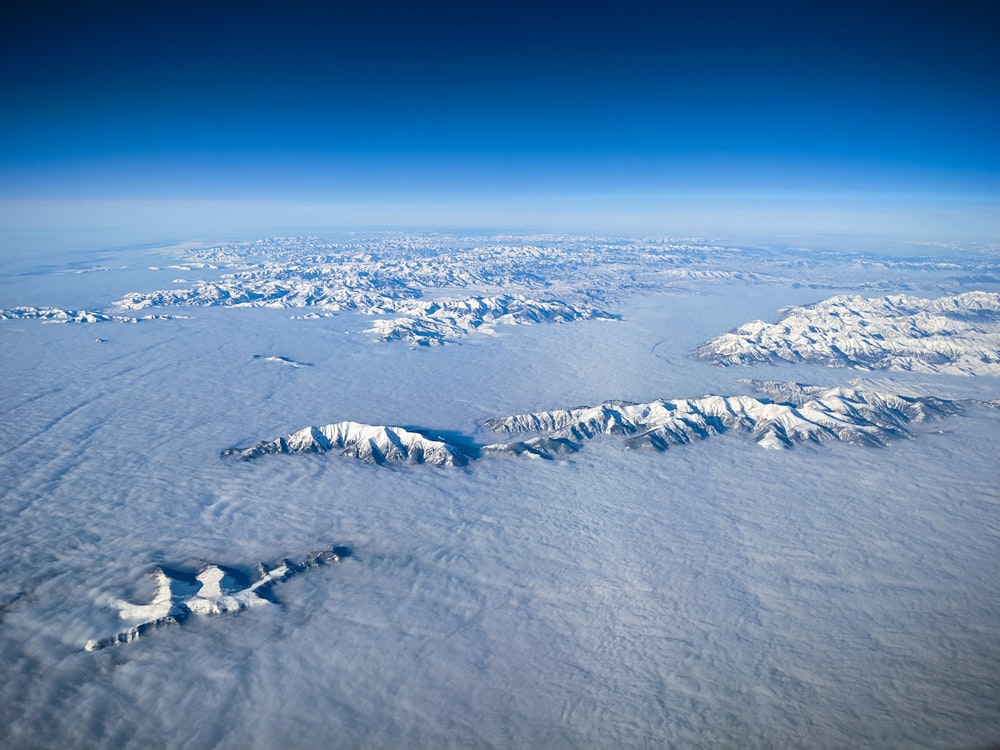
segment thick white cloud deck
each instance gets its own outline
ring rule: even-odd
[[[460,237],[381,234],[335,241],[289,239],[168,251],[133,250],[78,257],[75,267],[109,271],[59,274],[45,267],[0,276],[0,306],[186,316],[142,325],[44,324],[41,318],[0,320],[0,418],[10,437],[0,457],[0,640],[0,743],[7,747],[364,747],[988,747],[1000,733],[1000,578],[997,573],[1000,416],[1000,379],[898,370],[855,383],[856,372],[805,362],[719,367],[690,353],[725,330],[836,295],[938,297],[1000,290],[1000,259],[939,248],[895,256],[734,247],[716,243],[569,237]],[[363,294],[377,295],[381,320],[442,301],[524,297],[609,312],[619,320],[576,319],[553,325],[495,325],[493,335],[461,334],[461,346],[395,346],[373,340]],[[467,467],[372,466],[331,443],[326,455],[265,455],[250,462],[219,457],[225,449],[345,420],[360,426],[343,434],[382,438],[399,429],[470,453]],[[350,549],[335,567],[291,577],[271,592],[248,589],[283,564],[335,541]],[[124,312],[113,301],[169,289],[179,274],[196,297]],[[488,454],[485,445],[524,443],[546,437],[552,460]],[[661,451],[628,449],[627,442],[662,429],[693,442]],[[293,287],[287,304],[225,303],[270,285]],[[302,295],[304,281],[355,304],[338,310]],[[763,451],[756,441],[781,426],[795,448]],[[126,646],[84,650],[162,620]],[[498,419],[537,431],[495,432],[484,423]],[[295,446],[322,446],[310,429]]]

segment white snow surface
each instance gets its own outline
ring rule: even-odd
[[[1000,409],[979,407],[1000,399],[1000,379],[894,369],[857,383],[845,371],[809,361],[718,367],[690,353],[723,331],[834,295],[936,298],[1000,290],[1000,259],[982,249],[929,247],[883,255],[812,248],[741,248],[718,242],[657,239],[380,234],[336,239],[286,238],[171,250],[127,249],[42,258],[9,272],[0,254],[0,305],[116,313],[113,300],[168,287],[182,264],[200,305],[190,316],[147,325],[102,326],[100,347],[91,327],[9,319],[0,324],[0,419],[8,438],[0,460],[0,741],[4,748],[595,747],[986,749],[1000,740],[1000,463]],[[251,462],[219,457],[223,450],[302,426],[351,419],[362,425],[393,426],[457,446],[547,435],[489,432],[485,420],[577,404],[685,402],[694,407],[706,392],[803,409],[812,400],[823,419],[884,417],[880,407],[859,400],[861,392],[957,403],[947,418],[900,421],[908,436],[868,450],[833,439],[764,451],[738,427],[666,453],[623,449],[634,433],[615,434],[548,461],[486,455],[460,469],[401,464],[386,468],[325,456],[268,456]],[[397,304],[520,294],[613,312],[620,320],[577,319],[565,325],[511,326],[438,348],[372,343],[368,309],[298,305],[291,320],[288,306],[209,304],[209,288],[252,291],[289,273],[295,285],[328,266],[314,282],[345,300],[372,293],[390,318]],[[241,594],[271,573],[333,543],[341,562]],[[148,627],[177,608],[183,622]],[[312,366],[275,366],[272,356]],[[173,316],[173,303],[150,311]],[[116,638],[142,628],[131,643]]]
[[[756,384],[759,389],[783,399],[778,402],[759,397],[706,395],[698,398],[656,401],[638,404],[620,401],[608,401],[596,406],[540,412],[486,420],[486,426],[496,432],[541,432],[546,436],[528,439],[520,448],[545,456],[554,440],[557,452],[563,452],[570,441],[584,441],[600,435],[624,435],[628,447],[659,450],[700,440],[732,430],[750,433],[758,444],[767,448],[787,448],[798,442],[836,440],[873,446],[884,446],[889,439],[907,436],[906,424],[954,413],[961,408],[955,402],[933,397],[909,397],[840,386],[831,388],[803,386],[795,383],[762,382]],[[511,450],[507,444],[494,444],[486,448],[500,451]]]
[[[341,454],[372,464],[412,463],[445,466],[464,465],[467,459],[456,446],[398,427],[376,426],[347,421],[320,426],[311,426],[270,441],[262,441],[243,449],[236,448],[223,451],[224,456],[233,456],[246,460],[273,453],[324,453],[335,449]]]
[[[153,314],[139,317],[127,316],[87,310],[71,310],[49,307],[20,306],[12,308],[0,309],[0,320],[25,320],[36,319],[46,323],[100,323],[104,322],[137,323],[144,320],[165,319],[172,319],[177,316],[159,315]]]
[[[928,299],[905,294],[866,299],[856,295],[839,295],[812,305],[789,308],[777,323],[769,324],[759,320],[747,323],[710,341],[698,349],[697,354],[723,365],[782,360],[815,362],[833,366],[935,373],[1000,376],[1000,293],[977,291]]]
[[[640,404],[610,400],[599,405],[486,419],[483,426],[497,433],[544,433],[521,442],[475,445],[470,435],[457,444],[402,428],[344,421],[319,427],[311,426],[274,439],[261,441],[247,447],[225,449],[221,455],[250,460],[269,454],[302,454],[334,452],[372,464],[428,464],[440,466],[465,466],[471,458],[495,454],[512,454],[551,458],[578,451],[583,441],[602,435],[624,435],[626,447],[663,451],[674,445],[683,445],[734,430],[749,433],[764,448],[789,448],[797,443],[836,440],[870,446],[885,446],[891,439],[911,436],[905,425],[958,413],[963,408],[959,402],[928,396],[906,396],[851,387],[822,388],[791,383],[750,381],[760,390],[782,399],[779,403],[762,397],[708,395],[693,399],[661,400]],[[982,408],[996,404],[978,403]]]

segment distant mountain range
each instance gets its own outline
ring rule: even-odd
[[[842,295],[809,306],[788,308],[778,322],[753,321],[708,342],[696,350],[696,355],[722,365],[743,365],[764,362],[806,362],[833,366],[951,374],[1000,376],[1000,294],[976,291],[933,299],[896,295],[873,298]]]
[[[387,234],[341,242],[310,237],[280,238],[183,250],[176,264],[149,270],[182,270],[202,278],[173,279],[186,286],[124,293],[110,310],[96,311],[25,307],[0,310],[0,319],[33,318],[51,322],[138,322],[133,311],[176,306],[264,307],[300,310],[293,318],[318,318],[347,310],[380,317],[365,331],[379,341],[402,341],[425,347],[458,340],[476,331],[490,332],[500,325],[615,318],[613,307],[638,290],[665,290],[723,283],[756,283],[896,292],[908,290],[914,271],[950,287],[1000,283],[1000,264],[990,256],[885,259],[856,253],[739,247],[651,238],[635,239],[541,235],[460,237],[436,234],[391,236]],[[900,295],[870,299],[846,296],[788,310],[776,325],[756,320],[706,343],[696,353],[723,365],[770,361],[813,361],[831,365],[966,374],[1000,374],[997,293],[972,292],[932,301]]]
[[[12,308],[0,309],[0,320],[38,320],[49,323],[100,323],[104,322],[137,323],[145,320],[164,319],[173,319],[179,316],[154,314],[138,317],[119,315],[87,310],[76,310],[46,307],[21,306]]]
[[[492,331],[496,325],[527,324],[546,322],[565,322],[592,318],[613,319],[619,317],[589,307],[556,300],[543,300],[529,299],[522,295],[499,295],[429,301],[419,301],[396,306],[394,312],[403,316],[387,320],[379,320],[366,332],[375,334],[380,341],[404,340],[422,346],[438,345],[462,337],[475,330]]]

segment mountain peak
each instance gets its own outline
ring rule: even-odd
[[[262,441],[245,448],[233,448],[223,451],[223,456],[234,456],[243,460],[250,460],[268,454],[323,453],[332,451],[373,464],[430,464],[443,466],[466,465],[467,457],[458,446],[400,427],[372,425],[350,421],[343,421],[320,426],[309,426],[292,433],[270,440]]]

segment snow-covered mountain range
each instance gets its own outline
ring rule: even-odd
[[[527,298],[523,295],[500,295],[429,301],[419,301],[397,305],[394,310],[402,317],[375,321],[367,333],[375,334],[379,341],[407,341],[421,346],[438,345],[462,337],[473,331],[491,332],[496,325],[527,324],[546,322],[564,322],[594,318],[613,319],[617,316],[585,306],[556,300],[539,300]]]
[[[256,579],[251,581],[237,570],[212,564],[203,567],[195,573],[161,567],[155,568],[151,574],[155,584],[155,590],[151,601],[146,604],[135,604],[118,598],[111,605],[118,610],[120,618],[132,624],[126,629],[112,636],[88,641],[84,650],[93,651],[134,641],[161,627],[184,624],[192,615],[211,615],[235,612],[270,603],[270,588],[305,570],[339,561],[338,549],[332,546],[308,555],[302,562],[282,560],[270,567],[258,563]]]
[[[272,440],[262,441],[246,448],[234,448],[223,451],[223,455],[248,460],[269,454],[322,453],[332,451],[373,464],[429,464],[443,466],[465,465],[467,457],[458,446],[399,427],[377,426],[347,421],[317,427],[311,426]]]
[[[516,415],[488,420],[484,426],[501,433],[542,433],[520,443],[495,444],[483,449],[489,451],[534,453],[542,456],[578,449],[584,441],[603,435],[622,435],[626,446],[660,451],[732,431],[747,433],[764,448],[787,448],[796,443],[835,440],[874,446],[884,445],[890,439],[908,436],[907,424],[958,412],[958,403],[931,397],[909,397],[842,387],[830,388],[767,381],[755,383],[757,389],[769,397],[707,395],[694,399],[659,400],[643,404],[612,400],[598,405]]]
[[[207,278],[193,279],[188,287],[126,293],[117,303],[120,309],[133,310],[156,306],[311,307],[330,311],[353,310],[376,314],[409,313],[396,307],[424,298],[426,292],[470,291],[481,297],[512,293],[536,295],[539,289],[565,300],[567,295],[614,294],[627,289],[667,287],[675,283],[709,282],[802,283],[802,271],[808,271],[808,284],[819,289],[842,286],[847,275],[855,288],[897,290],[907,288],[900,269],[865,262],[864,256],[827,252],[800,253],[669,240],[540,235],[534,236],[455,237],[443,235],[362,237],[350,242],[323,241],[317,238],[281,238],[185,250],[177,269],[209,274]],[[942,261],[925,270],[941,274],[963,272],[988,277],[997,271],[995,264],[964,260],[961,266]]]
[[[788,308],[776,324],[753,321],[708,342],[695,351],[697,355],[722,365],[783,361],[816,363],[830,366],[968,375],[1000,375],[1000,294],[976,291],[932,299],[901,295],[867,298],[849,295],[836,296],[813,305]]]
[[[165,320],[174,319],[179,316],[157,314],[153,314],[137,317],[87,310],[76,310],[48,307],[21,306],[12,308],[0,309],[0,320],[40,320],[46,323],[100,323],[105,322],[136,323],[146,320],[161,319]]]
[[[134,311],[179,306],[306,308],[293,318],[316,318],[349,311],[380,317],[364,330],[378,341],[405,341],[423,347],[460,339],[475,331],[490,332],[498,325],[614,318],[621,303],[638,292],[738,283],[758,283],[895,292],[908,290],[915,270],[953,285],[965,285],[970,279],[1000,280],[1000,267],[990,256],[887,261],[872,259],[862,253],[726,246],[714,243],[663,239],[541,235],[456,236],[379,234],[337,241],[305,236],[179,249],[175,263],[148,267],[152,271],[185,271],[185,278],[173,278],[174,287],[126,292],[108,310],[64,310],[54,307],[25,307],[0,310],[0,319],[31,318],[54,322],[137,322]],[[791,356],[764,323],[756,322],[709,343],[700,353],[722,363]],[[945,346],[913,354],[891,352],[898,367],[942,371],[982,369],[972,351],[964,361],[951,363]],[[836,361],[838,340],[818,345],[812,356]],[[869,342],[856,361],[879,362]],[[872,323],[880,311],[855,309]],[[802,357],[808,349],[797,340],[789,345]],[[824,320],[804,322],[804,326],[825,327]],[[876,326],[867,331],[876,342],[880,332]]]
[[[579,451],[586,441],[604,435],[622,436],[626,447],[662,451],[729,432],[748,433],[762,448],[789,448],[798,443],[834,440],[869,446],[882,446],[894,439],[910,437],[908,425],[961,412],[963,403],[929,396],[906,396],[854,386],[829,388],[774,381],[750,381],[759,395],[710,396],[639,403],[615,400],[589,406],[513,415],[486,420],[482,427],[495,433],[531,435],[522,440],[476,445],[470,439],[460,444],[402,428],[343,422],[305,429],[247,447],[224,450],[223,455],[248,460],[274,453],[290,454],[335,452],[373,464],[429,464],[441,466],[462,466],[483,456],[507,454],[550,458]]]

